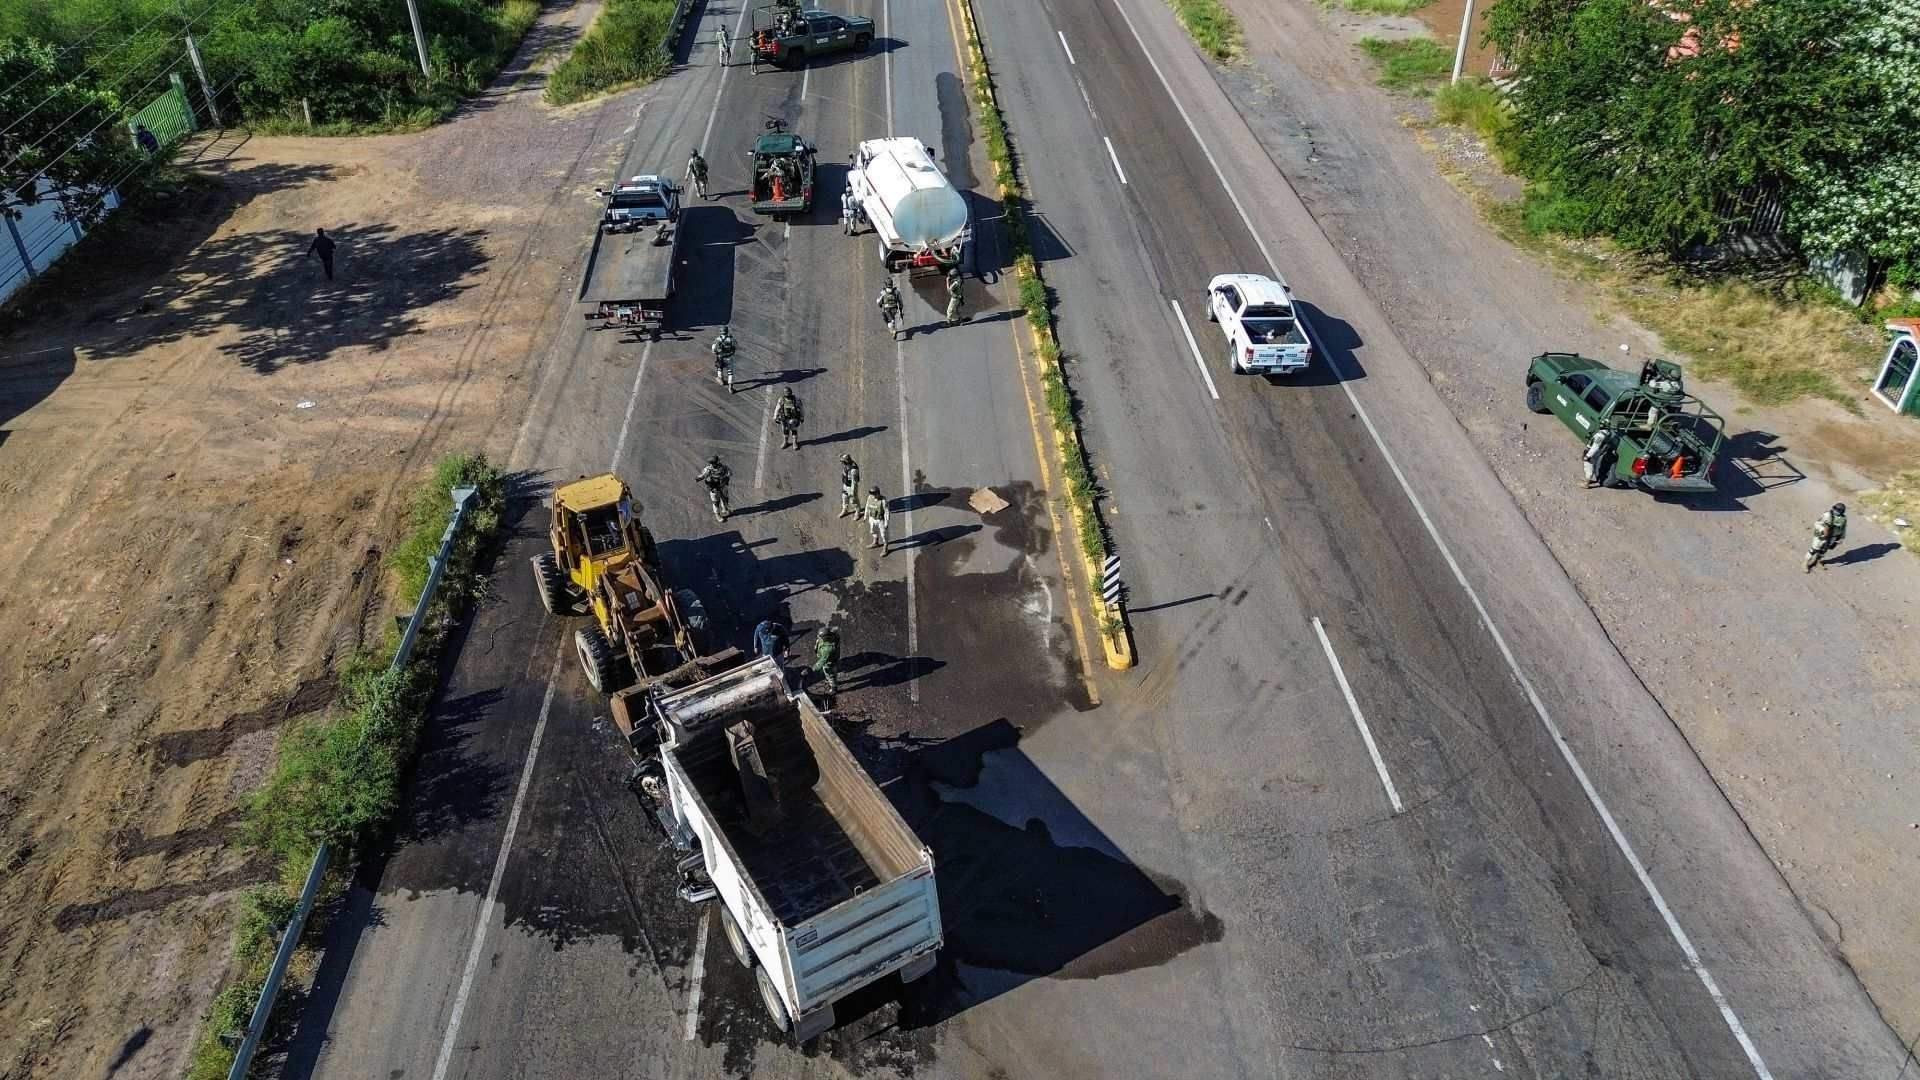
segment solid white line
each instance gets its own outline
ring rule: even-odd
[[[653,343],[650,339],[643,348],[633,384],[609,469],[610,472],[618,472],[621,456],[628,437],[643,378]]]
[[[886,131],[888,138],[894,135],[893,97],[892,92],[892,60],[893,50],[890,49],[883,54],[883,70],[885,97]],[[890,34],[890,0],[883,0],[881,33],[885,35]]]
[[[703,156],[705,155],[711,136],[727,76],[731,69],[730,65],[721,65],[713,104],[703,134],[700,146]],[[739,25],[736,20],[736,30]]]
[[[683,1041],[693,1041],[696,1037],[704,968],[704,957],[707,945],[711,915],[705,906],[700,909],[703,916],[700,920],[696,937],[696,946],[692,961],[689,992]]]
[[[768,443],[771,416],[773,409],[773,394],[763,395],[765,402],[759,435],[754,484],[755,492],[763,490],[768,451]]]
[[[902,489],[908,501],[903,512],[905,523],[903,537],[914,536],[912,501],[913,497],[906,401],[904,385],[904,352],[902,343],[896,342],[896,382],[900,422]],[[921,701],[917,674],[918,666],[917,595],[915,579],[917,547],[907,547],[905,551],[907,558],[905,585],[907,604],[907,653],[916,673],[908,679],[910,702],[916,705]]]
[[[1315,349],[1327,358],[1349,400],[1460,586],[1469,598],[1482,623],[1595,810],[1661,916],[1669,932],[1745,1054],[1758,1080],[1772,1080],[1772,1075],[1757,1048],[1644,865],[1625,836],[1511,650],[1476,591],[1472,587],[1353,390],[1350,382],[1313,334]],[[1195,139],[1273,272],[1278,275],[1278,266],[1192,120],[1118,0],[1115,5]]]
[[[1170,299],[1170,303],[1179,323],[1212,398],[1217,401],[1219,395],[1206,363],[1181,309],[1177,301]]]
[[[555,658],[539,713],[487,892],[479,913],[470,949],[431,1080],[445,1080],[463,1016],[473,985],[517,828],[554,697],[556,684],[566,652],[564,642]]]
[[[1110,137],[1103,136],[1103,140],[1120,181],[1125,186],[1128,182],[1125,173],[1119,162]]]
[[[1314,616],[1312,622],[1324,651],[1388,797],[1394,813],[1398,814],[1404,812],[1404,807],[1391,778],[1372,733],[1359,707],[1348,680],[1319,618]]]
[[[1197,127],[1174,92],[1123,6],[1116,0],[1114,6],[1126,22],[1140,49],[1140,54],[1146,57],[1167,94],[1188,127],[1244,223],[1269,265],[1276,262],[1237,196],[1229,184],[1206,142],[1201,137]]]
[[[1057,30],[1057,34],[1068,59],[1069,63],[1078,66],[1076,62],[1063,31]]]

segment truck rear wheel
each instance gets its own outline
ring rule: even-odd
[[[544,609],[550,614],[569,614],[572,606],[567,577],[561,570],[555,557],[550,551],[533,557],[532,562]]]
[[[784,1035],[791,1035],[794,1029],[793,1021],[771,977],[763,967],[755,965],[754,969],[756,984],[762,1000],[778,1030]]]
[[[575,630],[576,651],[583,670],[592,688],[598,692],[607,693],[620,689],[619,661],[605,635],[598,626],[587,626]]]
[[[1525,391],[1525,404],[1529,411],[1538,414],[1545,414],[1550,411],[1544,400],[1544,386],[1540,381],[1536,380],[1527,383]]]
[[[755,959],[740,927],[728,908],[721,903],[720,916],[722,930],[730,949],[741,964],[750,970],[756,967]]]
[[[793,48],[788,51],[785,63],[791,68],[798,68],[804,66],[806,62],[806,50],[802,48]]]

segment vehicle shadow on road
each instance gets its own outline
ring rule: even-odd
[[[892,542],[887,550],[894,552],[916,548],[932,548],[981,530],[982,526],[978,522],[932,528]]]
[[[1296,308],[1312,329],[1311,340],[1317,354],[1306,370],[1296,375],[1270,377],[1269,381],[1276,384],[1304,386],[1331,386],[1341,382],[1364,380],[1368,375],[1354,352],[1365,344],[1349,323],[1329,315],[1310,303],[1296,299]]]
[[[754,550],[776,543],[770,539],[748,543],[738,531],[731,530],[692,539],[676,539],[660,541],[659,552],[667,579],[693,590],[703,603],[711,621],[708,633],[711,640],[750,649],[751,627],[771,611],[778,611],[793,597],[840,582],[854,574],[855,560],[844,548],[836,546],[778,554],[762,560]]]
[[[1036,978],[1087,979],[1158,966],[1195,947],[1222,938],[1222,921],[1190,901],[1185,886],[1134,865],[1023,752],[1020,728],[1004,717],[944,742],[877,737],[855,722],[836,725],[934,856],[946,942],[933,975],[913,984],[889,987],[898,999],[882,996],[868,1010],[899,1000],[897,1027],[906,1031],[931,1027]],[[820,1049],[839,1057],[841,1041],[861,1037],[857,1004],[849,1001],[839,1017],[840,1027],[822,1038]]]
[[[756,231],[752,223],[742,220],[732,208],[714,202],[688,205],[682,210],[681,227],[687,231],[685,239],[687,258],[669,317],[671,325],[679,330],[706,329],[729,324],[734,319],[736,254],[738,247],[752,240]]]

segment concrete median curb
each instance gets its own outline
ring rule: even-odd
[[[1095,502],[1095,484],[1072,403],[1038,265],[1033,258],[1021,213],[1022,192],[970,0],[955,0],[969,55],[972,88],[979,109],[1002,205],[1019,293],[1053,420],[1056,461],[1069,486],[1067,502],[1080,540],[1079,549],[1087,596],[1108,665],[1115,670],[1131,669],[1136,660],[1123,604],[1108,604],[1101,593],[1102,561],[1113,551]],[[1056,407],[1056,397],[1065,398],[1065,408]]]

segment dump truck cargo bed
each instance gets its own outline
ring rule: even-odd
[[[808,697],[792,692],[777,664],[766,658],[652,699],[661,739],[660,765],[672,833],[706,874],[708,896],[719,900],[728,915],[723,927],[737,955],[755,969],[763,1000],[781,1028],[804,1040],[833,1025],[835,1000],[893,973],[908,982],[930,972],[943,937],[932,853],[911,830]],[[682,895],[699,895],[697,883]]]

